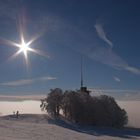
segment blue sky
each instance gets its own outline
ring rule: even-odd
[[[140,90],[140,54],[139,56],[140,50],[140,8],[139,10],[140,2],[137,0],[93,0],[39,0],[1,0],[0,3],[0,76],[0,94],[39,94],[46,93],[51,88],[58,87],[64,89],[78,89],[80,86],[80,60],[83,55],[83,62],[84,84],[89,88],[121,90]],[[11,40],[19,43],[19,28],[18,24],[20,20],[23,24],[24,34],[25,40],[29,41],[32,36],[42,33],[42,35],[29,46],[34,49],[39,50],[49,57],[39,55],[32,52],[28,52],[28,56],[29,66],[26,65],[24,55],[21,53],[13,59],[9,58],[19,49],[3,43],[3,39]]]

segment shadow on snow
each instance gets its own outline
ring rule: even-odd
[[[61,119],[54,120],[54,119],[49,118],[48,121],[49,124],[54,124],[65,128],[68,129],[79,132],[79,133],[83,133],[96,136],[103,136],[103,135],[115,137],[126,138],[128,139],[140,137],[140,128],[135,128],[127,127],[119,129],[115,128],[107,127],[91,126],[82,126],[73,124],[65,121]]]

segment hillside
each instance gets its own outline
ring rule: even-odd
[[[5,116],[0,118],[0,140],[50,140],[90,140],[94,139],[103,140],[107,139],[108,140],[130,139],[140,139],[140,129],[133,128],[117,129],[110,128],[92,127],[82,127],[73,125],[65,122],[61,120],[57,121],[55,121],[49,118],[45,115],[39,115],[31,114],[33,115],[27,114],[23,114],[22,116],[21,114],[19,119],[17,119],[12,116]]]

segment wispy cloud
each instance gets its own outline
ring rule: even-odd
[[[23,79],[19,80],[13,81],[2,83],[0,85],[7,86],[19,86],[32,84],[34,81],[33,79]]]
[[[28,79],[21,79],[13,81],[8,82],[0,83],[1,86],[23,86],[32,84],[36,82],[43,81],[41,82],[46,81],[56,80],[57,78],[56,77],[46,76],[45,77],[41,77]]]
[[[96,61],[107,65],[112,67],[117,70],[124,70],[136,75],[140,75],[140,69],[129,65],[124,59],[117,54],[111,49],[109,48],[103,47],[97,44],[96,46],[92,45],[94,46],[92,47],[81,49],[83,50],[79,52],[84,53],[82,54],[86,55],[92,59]]]
[[[102,25],[100,23],[96,23],[94,27],[95,27],[96,30],[99,37],[103,40],[112,48],[113,47],[113,43],[109,40],[104,30]]]
[[[42,95],[38,94],[40,95],[36,95],[29,93],[27,94],[29,95],[23,95],[26,93],[22,93],[22,95],[11,95],[13,96],[9,95],[1,95],[0,93],[0,101],[18,101],[31,100],[39,100],[46,97],[46,95]]]
[[[88,56],[97,61],[110,66],[116,69],[120,70],[124,70],[129,72],[133,74],[140,75],[140,69],[129,65],[123,58],[113,51],[113,49],[107,48],[100,45],[95,45],[97,46],[90,47],[93,49],[87,49],[87,52],[85,51],[88,55]],[[105,41],[111,48],[113,47],[113,43],[108,39],[106,34],[101,23],[96,23],[95,26],[94,26],[98,35],[98,37]],[[118,79],[117,81],[119,81]]]
[[[46,81],[51,80],[56,80],[58,78],[54,77],[48,76],[47,77],[43,77],[39,78],[40,80],[44,81],[48,80]]]
[[[140,75],[140,68],[138,68],[134,66],[132,66],[118,54],[112,48],[114,44],[108,39],[106,34],[104,30],[102,25],[98,23],[95,24],[96,34],[98,34],[98,37],[106,42],[109,46],[110,47],[104,47],[98,40],[95,36],[96,35],[91,36],[91,34],[88,34],[88,32],[82,31],[82,29],[76,28],[75,26],[67,24],[63,24],[68,28],[65,29],[61,25],[61,30],[58,31],[63,35],[61,36],[57,36],[57,44],[58,42],[59,44],[58,40],[64,40],[61,42],[66,43],[66,46],[68,46],[68,44],[72,44],[69,47],[73,50],[92,59],[93,60],[98,62],[109,66],[116,70],[125,71],[136,75]],[[63,38],[60,37],[64,36],[63,37]],[[67,31],[65,30],[67,29]],[[94,31],[93,33],[95,33]],[[65,34],[66,33],[68,34]],[[66,42],[63,42],[64,41]]]
[[[117,82],[121,82],[120,78],[119,78],[115,76],[112,78]]]
[[[125,71],[126,70],[130,72],[135,74],[140,75],[140,69],[134,67],[128,66],[129,67],[125,67]]]

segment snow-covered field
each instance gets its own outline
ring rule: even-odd
[[[119,105],[127,111],[129,116],[129,126],[133,126],[133,128],[118,129],[109,128],[93,127],[80,127],[68,124],[63,121],[54,121],[50,119],[44,114],[40,111],[40,101],[33,101],[30,100],[26,101],[7,101],[0,101],[0,110],[1,114],[0,121],[0,140],[94,140],[92,139],[97,140],[95,139],[102,140],[112,140],[133,139],[140,139],[140,110],[139,112],[140,101],[117,101]],[[17,119],[11,116],[2,116],[5,115],[12,114],[12,112],[17,110],[21,111],[19,112],[21,113],[25,113],[25,114],[20,115],[19,119]]]
[[[24,115],[24,114],[19,117],[19,119],[14,118],[11,116],[5,116],[0,118],[0,140],[94,140],[114,140],[133,139],[140,139],[140,129],[129,128],[121,129],[106,128],[94,127],[80,127],[76,126],[66,123],[63,121],[54,121],[50,119],[45,115],[32,115],[28,114]]]

